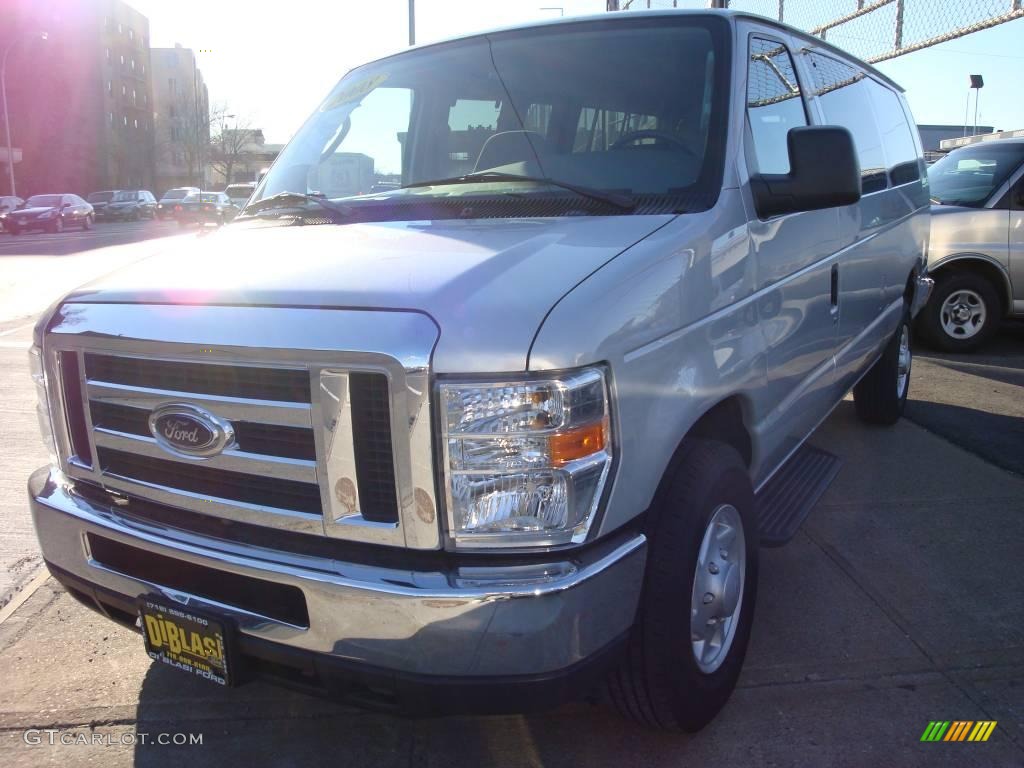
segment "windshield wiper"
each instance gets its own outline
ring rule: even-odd
[[[539,177],[492,171],[481,171],[454,177],[413,183],[405,185],[401,188],[412,188],[460,184],[485,183],[489,181],[506,182],[528,182],[552,185],[575,193],[581,196],[608,204],[623,210],[633,210],[637,205],[629,196],[578,185],[545,177]]]
[[[332,219],[337,220],[348,217],[351,213],[350,208],[330,202],[319,195],[285,191],[250,203],[243,208],[240,217],[252,216],[263,211],[286,209],[299,209],[300,204],[312,202],[317,204],[332,214]]]

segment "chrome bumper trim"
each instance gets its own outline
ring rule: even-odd
[[[914,288],[914,294],[911,302],[910,311],[911,318],[916,317],[926,304],[934,289],[935,283],[934,279],[929,277],[925,274],[921,274],[916,277]]]
[[[606,551],[529,568],[497,566],[431,571],[398,570],[280,552],[200,536],[123,516],[116,507],[105,507],[75,493],[73,481],[56,471],[39,470],[29,481],[32,512],[45,560],[91,584],[131,597],[156,591],[168,599],[230,617],[242,633],[296,648],[403,672],[471,677],[538,674],[558,671],[586,659],[626,632],[633,622],[641,590],[647,539],[639,533]],[[90,533],[188,563],[298,587],[304,594],[310,619],[308,630],[118,573],[91,559],[85,537]]]

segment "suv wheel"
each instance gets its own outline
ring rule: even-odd
[[[997,292],[989,280],[973,272],[954,272],[939,278],[934,293],[918,318],[917,326],[921,334],[933,346],[946,352],[966,352],[979,346],[994,332],[1002,314],[1002,304]]]
[[[909,320],[905,314],[896,332],[888,343],[881,357],[853,388],[856,412],[862,421],[873,424],[891,425],[897,422],[903,413],[908,395],[913,355],[912,348],[912,334]]]
[[[691,440],[684,446],[682,458],[652,507],[649,552],[642,600],[624,660],[608,679],[608,695],[623,715],[652,727],[693,732],[703,727],[723,708],[735,686],[746,653],[756,596],[758,561],[758,539],[753,492],[746,466],[735,449],[717,441]]]

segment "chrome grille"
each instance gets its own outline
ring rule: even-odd
[[[63,472],[125,495],[128,510],[133,498],[247,524],[373,543],[433,549],[440,545],[432,462],[428,359],[438,334],[432,321],[419,314],[317,309],[80,303],[64,305],[50,322],[42,345],[48,368],[56,374],[48,378]],[[150,415],[160,407],[198,407],[231,424],[235,440],[211,458],[181,454],[166,447],[150,433]]]

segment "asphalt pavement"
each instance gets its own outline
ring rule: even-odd
[[[171,236],[196,237],[194,231],[183,235],[175,222],[146,221],[98,224],[92,231],[69,230],[59,234],[31,233],[15,236],[0,232],[0,444],[0,573],[0,608],[37,573],[41,563],[25,500],[25,481],[31,472],[48,461],[41,443],[34,409],[35,393],[29,383],[27,353],[36,316],[64,294],[82,284],[149,255],[160,245],[157,239]]]
[[[867,428],[855,419],[851,402],[843,402],[811,441],[843,458],[842,471],[792,543],[762,554],[759,600],[749,655],[738,689],[721,716],[698,735],[681,736],[650,731],[621,720],[602,703],[580,703],[535,716],[406,720],[358,710],[257,683],[226,691],[150,663],[139,636],[87,611],[36,568],[39,564],[24,497],[24,478],[45,459],[36,436],[25,359],[28,338],[25,317],[6,313],[0,319],[0,372],[0,411],[5,431],[0,446],[0,521],[5,588],[24,587],[0,613],[0,753],[4,766],[85,765],[193,766],[235,764],[287,766],[592,766],[652,765],[1024,766],[1024,579],[1019,568],[1024,547],[1024,475],[1017,464],[1024,445],[1013,437],[1022,420],[1024,352],[1019,326],[1011,325],[980,355],[954,359],[921,351],[914,364],[908,417],[892,428]],[[64,276],[36,284],[44,269],[25,255],[13,274],[0,237],[0,293],[42,310],[52,298],[48,293]],[[986,743],[922,743],[919,738],[931,720],[993,720],[998,724]],[[139,255],[114,243],[64,260],[67,272],[110,268]]]

